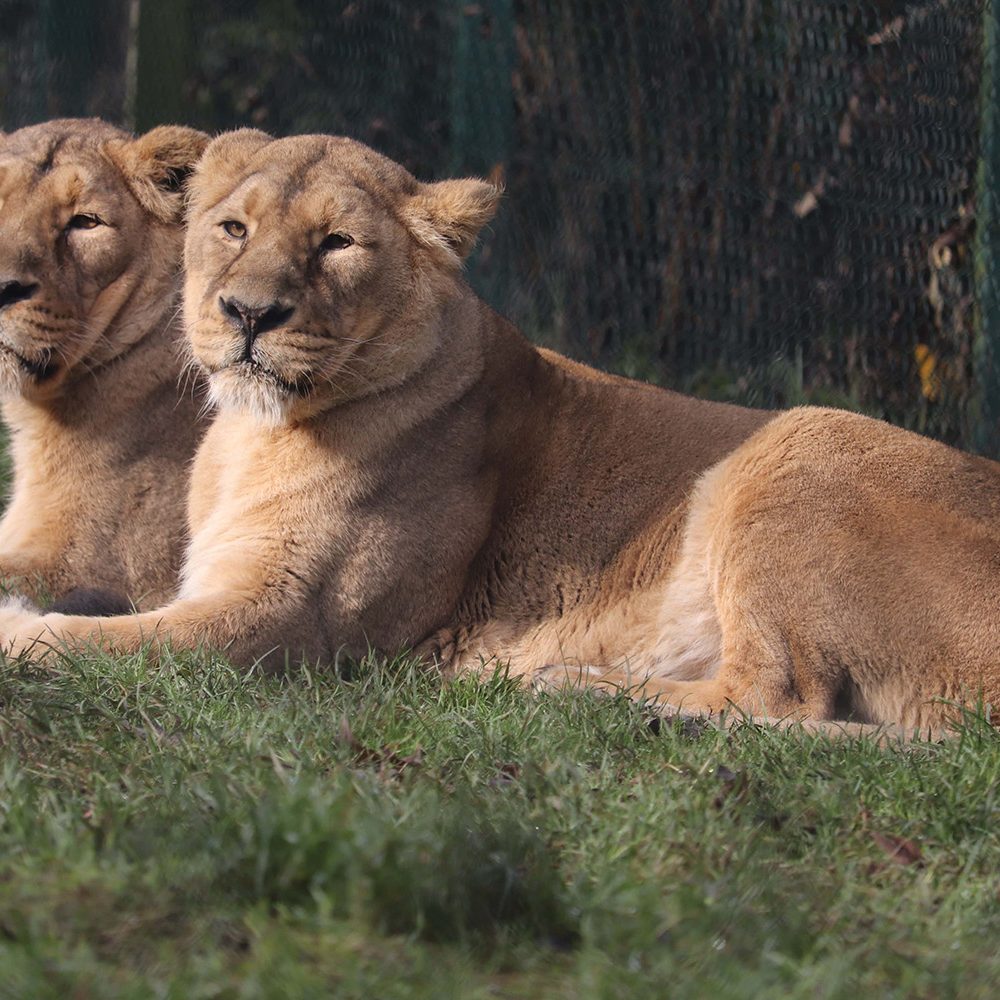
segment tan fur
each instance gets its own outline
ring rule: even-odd
[[[7,585],[57,598],[78,587],[113,591],[149,608],[159,606],[173,594],[184,549],[184,507],[188,466],[200,435],[196,401],[182,383],[181,325],[178,319],[183,205],[181,185],[208,139],[192,129],[166,126],[136,138],[97,120],[58,120],[0,137],[0,280],[37,286],[29,297],[0,308],[0,399],[10,435],[15,477],[10,504],[0,524],[0,572]],[[104,223],[81,229],[70,220],[92,214]]]
[[[459,262],[498,196],[479,180],[421,185],[399,167],[350,140],[316,136],[277,140],[246,130],[214,140],[194,177],[186,252],[186,311],[193,352],[206,370],[220,411],[195,460],[190,502],[191,541],[178,600],[154,613],[104,620],[6,610],[0,628],[15,650],[98,639],[126,651],[149,639],[226,647],[237,661],[318,659],[411,646],[451,671],[489,669],[500,661],[527,679],[624,686],[698,712],[729,707],[786,720],[846,720],[838,732],[866,723],[937,727],[950,715],[941,699],[1000,701],[1000,467],[862,416],[803,408],[778,415],[704,402],[598,372],[532,346],[474,296],[460,277]],[[236,318],[247,312],[271,318],[264,333]]]

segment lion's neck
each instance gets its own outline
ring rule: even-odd
[[[487,343],[482,331],[489,310],[468,290],[446,301],[430,319],[441,330],[437,346],[403,381],[345,403],[341,403],[307,419],[274,429],[278,439],[284,440],[289,429],[320,441],[334,454],[372,457],[391,448],[402,438],[409,438],[462,398],[481,376],[487,363]],[[252,416],[237,418],[264,433]]]

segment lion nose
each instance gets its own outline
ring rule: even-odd
[[[0,309],[30,298],[38,288],[38,283],[26,283],[16,280],[0,281]]]
[[[256,338],[262,334],[281,325],[289,319],[294,311],[294,307],[276,301],[264,306],[252,306],[237,299],[220,297],[219,303],[221,311],[245,337],[248,354]]]

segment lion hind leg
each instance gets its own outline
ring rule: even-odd
[[[604,669],[597,667],[566,664],[549,664],[534,673],[532,680],[535,686],[544,688],[561,687],[593,688],[622,693],[696,714],[715,714],[734,708],[752,715],[767,714],[785,715],[780,709],[786,709],[788,714],[804,717],[801,704],[777,704],[774,698],[768,700],[751,695],[738,696],[722,677],[691,681],[669,679],[658,676],[634,673],[627,668]]]
[[[673,681],[653,676],[639,677],[624,669],[603,670],[599,668],[552,664],[535,673],[533,680],[536,687],[576,687],[623,694],[641,701],[658,715],[670,719],[705,719],[712,717],[716,725],[728,730],[750,722],[781,730],[797,731],[834,740],[865,739],[884,746],[899,745],[918,739],[938,739],[942,733],[934,730],[919,731],[896,725],[864,723],[811,718],[798,703],[786,716],[773,711],[762,711],[762,701],[749,698],[735,699],[724,684],[715,679],[702,681]]]

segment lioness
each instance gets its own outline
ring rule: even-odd
[[[186,254],[185,306],[189,337],[220,411],[195,459],[189,509],[191,539],[178,600],[159,610],[120,620],[48,615],[10,606],[0,618],[0,634],[14,651],[99,639],[120,652],[152,639],[226,647],[239,662],[287,651],[314,660],[412,646],[452,671],[503,661],[525,678],[544,672],[634,685],[673,704],[713,712],[731,703],[757,714],[935,726],[948,716],[943,699],[1000,698],[1000,466],[858,415],[808,407],[776,415],[701,401],[601,373],[533,346],[475,296],[461,278],[461,261],[497,205],[498,191],[477,179],[420,184],[401,167],[354,141],[317,135],[276,140],[256,131],[238,131],[213,140],[193,177]]]
[[[99,120],[57,120],[0,136],[0,401],[11,437],[14,471],[13,496],[0,525],[0,575],[8,585],[63,599],[63,606],[81,605],[82,594],[105,590],[155,608],[173,595],[183,554],[188,467],[200,434],[197,403],[178,386],[182,363],[179,310],[184,181],[209,138],[190,128],[160,127],[137,139]]]

